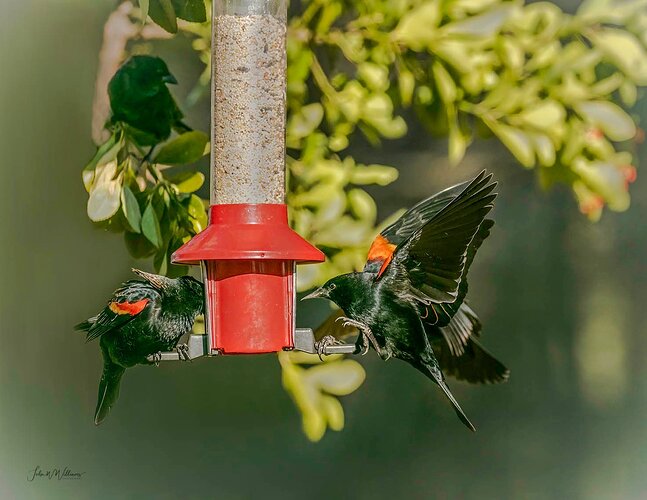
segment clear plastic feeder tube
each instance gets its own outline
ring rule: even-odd
[[[213,117],[212,140],[212,203],[224,204],[243,203],[285,203],[285,107],[286,61],[285,42],[286,34],[287,0],[214,0],[214,20],[212,99]]]

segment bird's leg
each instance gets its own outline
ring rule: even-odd
[[[373,347],[380,356],[384,359],[383,353],[381,348],[372,332],[368,326],[360,322],[351,319],[346,317],[341,316],[334,321],[340,321],[341,319],[343,327],[352,326],[359,330],[361,335],[368,339]]]
[[[184,361],[188,361],[190,362],[192,361],[189,354],[189,347],[187,343],[181,343],[183,344],[178,344],[175,348],[178,354],[180,360]]]
[[[391,358],[393,354],[391,348],[387,345],[385,348],[380,351],[378,351],[378,353],[382,360],[386,361],[390,359]]]
[[[323,361],[322,355],[323,355],[327,346],[334,345],[343,345],[343,343],[331,335],[326,335],[319,340],[315,342],[314,346],[317,353],[319,357],[319,359]]]
[[[152,354],[152,363],[155,364],[156,367],[158,367],[160,362],[162,358],[162,354],[161,351],[155,352],[157,353]]]

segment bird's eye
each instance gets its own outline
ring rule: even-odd
[[[336,285],[335,284],[331,284],[329,288],[330,291],[334,290],[336,287]]]

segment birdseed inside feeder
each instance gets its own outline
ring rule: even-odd
[[[298,332],[295,327],[296,263],[324,261],[324,255],[289,228],[285,200],[285,111],[286,55],[285,49],[287,5],[285,0],[216,0],[214,5],[213,34],[211,193],[210,222],[207,228],[174,253],[173,262],[202,265],[206,297],[207,354],[263,353],[298,348],[311,349],[312,332]]]

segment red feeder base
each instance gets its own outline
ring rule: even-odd
[[[294,320],[294,262],[288,261],[259,260],[261,261],[210,261],[206,263],[207,275],[207,294],[217,300],[209,300],[209,310],[211,343],[225,354],[256,353],[274,352],[293,347],[293,330],[290,326]]]
[[[253,354],[273,352],[294,348],[295,312],[295,263],[300,262],[322,262],[325,256],[288,227],[286,205],[264,204],[213,205],[210,210],[210,224],[205,230],[175,252],[173,262],[189,264],[204,263],[203,271],[207,303],[206,318],[211,353],[236,354]]]

